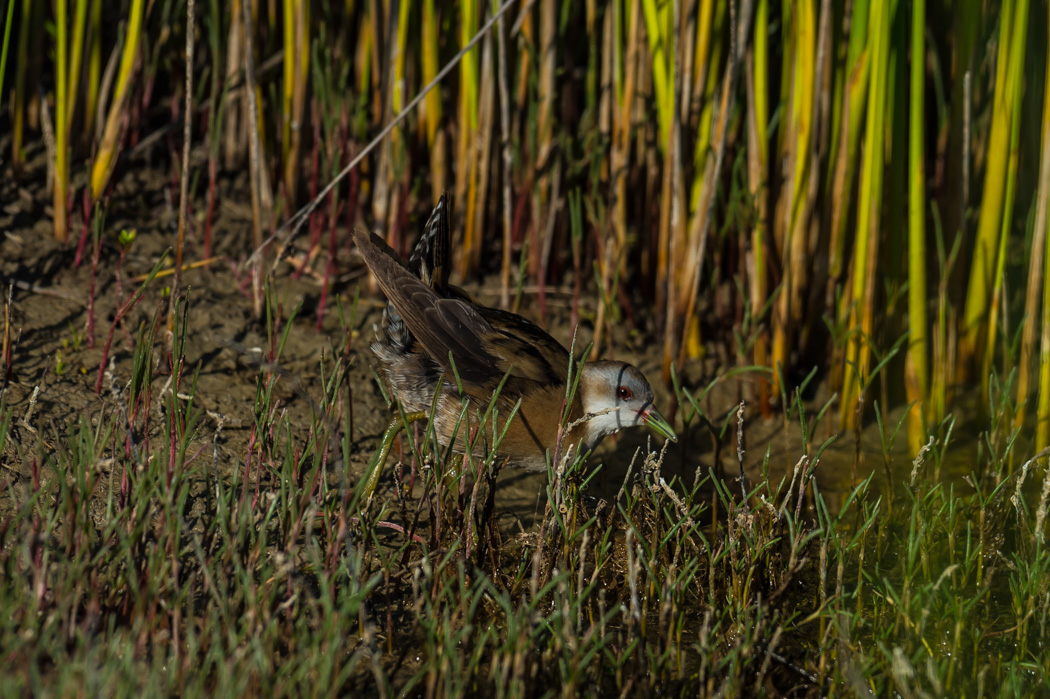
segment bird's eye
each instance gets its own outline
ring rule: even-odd
[[[620,386],[618,390],[618,394],[619,398],[625,401],[629,401],[633,398],[633,394],[630,388],[626,386]]]

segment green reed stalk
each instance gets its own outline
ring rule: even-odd
[[[73,39],[71,47],[69,71],[68,75],[69,85],[67,92],[68,104],[65,124],[67,129],[72,125],[74,119],[81,72],[81,68],[84,51],[84,42],[87,13],[87,0],[77,0],[73,28]]]
[[[88,41],[88,48],[86,92],[85,107],[83,123],[83,133],[85,141],[92,141],[99,96],[101,69],[102,17],[102,2],[97,1],[91,3],[90,31]]]
[[[4,28],[4,32],[2,44],[0,44],[0,99],[2,99],[4,78],[6,71],[7,58],[9,50],[11,30],[15,8],[15,2],[12,0],[8,3]]]
[[[25,87],[27,70],[17,70],[15,76],[11,108],[12,116],[12,165],[16,172],[22,171],[25,163],[25,158],[22,146],[25,124],[26,91]],[[31,27],[39,17],[39,13],[32,11],[35,6],[32,0],[23,0],[16,57],[16,64],[20,66],[29,66],[29,48],[31,32]]]
[[[908,180],[909,185],[908,272],[908,324],[910,337],[906,361],[906,388],[908,401],[915,403],[908,416],[907,435],[911,453],[916,454],[924,442],[923,415],[928,412],[926,406],[929,398],[928,343],[925,224],[926,201],[924,152],[925,114],[924,105],[925,83],[925,0],[913,0],[912,13]]]
[[[1014,48],[1017,41],[1023,42],[1027,26],[1027,16],[1015,13],[1015,3],[1007,2],[1002,5],[994,91],[992,124],[988,139],[984,187],[965,305],[959,352],[960,379],[967,379],[975,366],[984,366],[983,351],[987,346],[985,333],[995,332],[988,322],[1001,231],[1003,222],[1011,136],[1014,109],[1021,106],[1013,101],[1015,97],[1012,87],[1023,75],[1023,53],[1016,61]],[[982,376],[980,380],[982,384],[988,376]]]
[[[55,6],[55,66],[56,82],[54,123],[56,152],[55,156],[53,190],[53,224],[54,234],[57,239],[64,242],[68,236],[67,215],[68,147],[67,117],[70,112],[69,104],[67,77],[69,70],[67,37],[68,33],[67,0],[58,0]]]
[[[477,127],[475,135],[470,142],[470,184],[465,212],[465,240],[469,239],[472,244],[464,253],[469,270],[480,266],[484,232],[484,220],[490,175],[493,136],[496,87],[492,36],[490,32],[484,38],[481,49],[478,100],[476,107],[477,117]]]
[[[840,421],[843,429],[852,429],[857,423],[861,386],[867,383],[870,361],[870,343],[874,324],[875,286],[875,270],[877,263],[877,243],[880,230],[882,185],[884,170],[884,145],[886,129],[886,90],[889,68],[889,44],[891,24],[897,5],[896,0],[872,6],[869,27],[869,42],[872,58],[860,194],[858,202],[858,216],[849,311],[849,336],[846,349],[847,368],[843,381]]]

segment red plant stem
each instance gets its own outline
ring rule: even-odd
[[[83,226],[78,244],[74,264],[78,269],[82,260],[82,255],[90,227],[91,217],[93,210],[93,203],[90,196],[90,188],[85,186],[82,195]]]
[[[178,404],[182,376],[185,362],[181,359],[176,360],[173,351],[170,362],[173,377],[171,422],[170,431],[169,466],[166,485],[170,489],[171,483],[176,466],[178,447],[178,438],[181,431]]]
[[[621,308],[625,315],[629,324],[632,329],[637,327],[636,317],[633,312],[631,303],[624,286],[622,283],[618,283],[617,293]]]
[[[241,506],[243,507],[247,497],[247,492],[250,475],[250,470],[256,438],[257,427],[253,424],[250,434],[245,463],[244,477],[242,485]]]
[[[100,231],[99,239],[93,250],[91,269],[89,280],[88,321],[87,336],[88,334],[88,347],[94,349],[94,335],[96,282],[102,242],[102,236]],[[100,374],[98,384],[100,388],[102,376],[100,368]],[[105,363],[105,352],[103,358],[103,367]],[[95,392],[98,393],[99,389],[98,387]],[[112,337],[112,330],[109,336]],[[108,342],[106,350],[108,351]]]
[[[337,237],[337,225],[339,214],[344,205],[341,201],[338,205],[334,204],[330,207],[329,226],[329,237],[328,254],[318,307],[316,328],[319,333],[322,329],[323,321],[330,281],[336,269]]]
[[[104,373],[113,336],[117,325],[124,317],[129,312],[138,304],[142,297],[142,293],[136,293],[125,303],[117,309],[105,343],[101,360],[100,367],[96,384],[96,394],[100,394]]]

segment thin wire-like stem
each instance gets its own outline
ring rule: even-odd
[[[185,113],[187,117],[183,119],[183,145],[180,178],[180,193],[178,227],[175,254],[175,265],[170,296],[165,339],[167,347],[171,348],[174,339],[175,317],[177,299],[181,291],[181,281],[183,265],[185,230],[187,225],[188,204],[189,164],[192,140],[192,121],[189,117],[192,113],[193,91],[193,78],[195,18],[195,0],[187,0],[187,15],[185,52],[186,60],[185,83]]]
[[[408,104],[321,190],[315,198],[301,208],[265,240],[256,246],[247,262],[254,263],[261,259],[263,252],[272,242],[279,241],[282,250],[299,231],[316,208],[334,188],[420,104],[429,92],[437,86],[456,66],[469,51],[482,39],[517,0],[507,0],[479,30],[474,36]],[[281,259],[278,253],[274,266]]]

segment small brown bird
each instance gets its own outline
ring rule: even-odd
[[[358,231],[353,233],[357,246],[388,300],[383,330],[371,347],[381,363],[381,371],[406,413],[425,414],[435,406],[434,423],[439,441],[445,445],[455,442],[454,451],[483,457],[496,445],[497,456],[511,464],[531,469],[545,469],[548,451],[552,460],[573,444],[580,453],[592,450],[606,435],[643,423],[674,442],[676,433],[654,407],[652,389],[638,368],[618,361],[585,362],[572,402],[566,404],[571,357],[567,350],[545,331],[519,315],[473,303],[468,296],[447,282],[450,235],[448,198],[441,196],[408,263],[377,235]],[[491,404],[496,414],[496,430],[486,417]],[[505,423],[517,406],[517,411],[504,433]],[[463,419],[464,397],[468,408]]]

